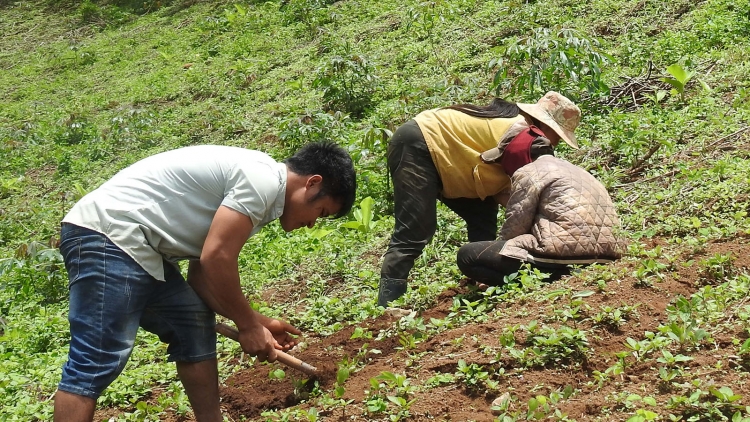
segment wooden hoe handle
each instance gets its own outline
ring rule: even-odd
[[[280,350],[276,350],[278,361],[291,368],[296,369],[308,375],[312,376],[317,374],[317,368]],[[239,331],[235,328],[223,323],[217,323],[215,327],[216,332],[236,341],[239,341]]]

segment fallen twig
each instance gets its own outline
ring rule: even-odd
[[[683,169],[677,169],[645,179],[633,180],[626,183],[619,184],[612,186],[615,188],[624,188],[629,187],[636,183],[647,183],[661,178],[670,177],[683,170],[692,170],[698,168],[700,165],[696,165]],[[750,126],[746,126],[715,141],[708,145],[700,148],[704,152],[719,145],[727,140],[744,132],[750,130]],[[697,148],[696,148],[683,151],[674,157],[683,157],[688,156],[697,151]],[[646,159],[651,156],[647,153],[644,157]],[[634,164],[634,169],[636,168]]]

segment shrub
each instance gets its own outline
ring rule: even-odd
[[[306,112],[304,114],[283,120],[280,125],[280,130],[279,137],[287,151],[294,151],[303,145],[309,142],[322,141],[328,140],[333,141],[339,141],[344,137],[348,127],[352,123],[348,115],[340,112],[327,113],[321,112]]]
[[[590,94],[606,94],[609,89],[601,77],[601,67],[611,60],[608,56],[598,50],[599,44],[597,40],[587,38],[570,29],[563,29],[555,33],[548,28],[539,28],[534,30],[530,36],[520,38],[514,37],[509,40],[498,58],[492,60],[489,64],[490,69],[497,69],[493,81],[493,86],[498,96],[502,90],[507,90],[512,94],[519,94],[526,98],[535,98],[549,90],[558,91],[576,100],[578,91],[586,91]]]
[[[324,110],[329,111],[343,111],[349,113],[356,118],[361,117],[373,103],[373,96],[377,90],[379,81],[375,73],[374,66],[363,56],[353,53],[347,44],[343,55],[335,56],[318,68],[312,86],[322,91],[324,103]]]

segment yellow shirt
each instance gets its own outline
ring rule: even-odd
[[[510,118],[476,118],[454,109],[435,109],[422,112],[414,118],[421,130],[443,184],[442,195],[447,198],[477,198],[484,199],[510,187],[510,179],[504,172],[500,165],[483,163],[480,154],[497,146],[499,140],[515,122],[525,119],[522,115]]]

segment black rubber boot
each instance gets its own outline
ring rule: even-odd
[[[381,278],[379,285],[378,300],[377,305],[380,306],[387,307],[389,302],[394,301],[404,295],[407,289],[407,281],[402,279],[395,279]]]

